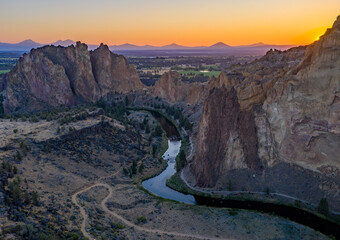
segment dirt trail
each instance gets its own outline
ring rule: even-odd
[[[108,209],[106,205],[107,201],[113,196],[113,188],[109,185],[105,183],[96,183],[92,185],[81,190],[77,192],[72,195],[72,201],[75,205],[79,207],[81,215],[82,215],[83,219],[81,226],[81,230],[84,236],[90,239],[94,239],[86,230],[86,224],[88,217],[85,210],[77,201],[77,196],[95,187],[100,187],[98,186],[104,187],[108,189],[109,193],[102,201],[100,205],[104,212],[113,216],[118,219],[127,226],[133,228],[138,231],[143,231],[148,233],[159,234],[171,235],[179,237],[183,237],[200,239],[204,239],[221,240],[222,238],[204,236],[197,234],[190,234],[174,232],[166,231],[158,229],[152,229],[136,225],[118,214]]]

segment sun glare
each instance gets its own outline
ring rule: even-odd
[[[322,35],[323,37],[323,34],[319,34],[315,39],[315,41],[318,41],[319,40]]]

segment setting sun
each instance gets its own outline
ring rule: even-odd
[[[319,34],[315,39],[315,41],[318,41],[323,34]]]

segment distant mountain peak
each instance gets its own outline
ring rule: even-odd
[[[230,46],[222,42],[219,42],[209,47],[210,48],[229,48]]]
[[[17,44],[26,45],[34,45],[39,44],[39,43],[32,41],[34,40],[28,39],[26,40],[25,40]]]
[[[247,46],[263,46],[267,45],[262,42],[257,42],[259,43],[255,43]]]
[[[128,43],[123,44],[118,46],[127,46],[138,47],[136,45]]]
[[[166,49],[178,49],[187,48],[185,46],[179,45],[175,43],[171,43],[173,44],[166,45],[159,48]]]
[[[51,44],[52,45],[59,46],[63,46],[67,47],[65,46],[75,45],[75,42],[73,40],[67,39],[65,40],[59,40]]]

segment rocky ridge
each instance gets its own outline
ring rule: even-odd
[[[332,28],[328,30],[320,40],[306,47],[294,48],[283,52],[279,51],[270,51],[262,58],[245,66],[236,66],[229,70],[235,74],[223,74],[217,79],[213,79],[209,82],[210,90],[204,103],[198,134],[195,154],[189,166],[190,171],[193,175],[197,186],[223,189],[227,189],[228,179],[235,177],[234,173],[238,171],[255,176],[259,175],[261,179],[251,179],[260,183],[264,178],[268,182],[266,175],[271,168],[278,172],[279,166],[284,166],[287,177],[294,174],[304,176],[303,182],[307,179],[318,179],[319,183],[314,190],[321,196],[326,196],[331,199],[338,199],[340,184],[340,149],[336,146],[340,146],[340,102],[339,98],[340,86],[340,15]],[[326,181],[322,182],[324,177],[331,177]],[[249,189],[246,182],[242,188]],[[280,185],[274,187],[280,190]]]
[[[8,75],[4,77],[2,90],[5,90],[5,109],[7,112],[24,111],[34,111],[49,107],[55,107],[65,105],[73,105],[81,103],[94,102],[112,92],[126,93],[132,91],[142,89],[144,85],[141,82],[133,66],[129,66],[125,57],[112,53],[106,45],[101,44],[98,49],[89,52],[87,45],[77,42],[76,46],[63,47],[47,46],[33,50],[29,53],[20,58],[17,64]]]
[[[170,102],[186,102],[190,104],[196,104],[200,102],[205,98],[206,92],[206,84],[202,83],[186,83],[181,80],[181,76],[178,72],[174,71],[170,71],[163,74],[160,80],[155,83],[151,90],[152,94],[166,100]]]

